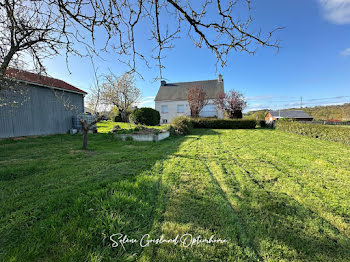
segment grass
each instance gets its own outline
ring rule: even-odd
[[[98,123],[97,124],[98,132],[101,133],[106,133],[111,132],[114,126],[119,125],[121,129],[126,129],[135,128],[137,125],[132,124],[128,123],[118,122],[108,121],[102,121]],[[158,129],[163,129],[167,126],[165,125],[161,125],[159,126],[149,126],[147,127]]]
[[[158,143],[146,142],[123,142],[112,140],[108,134],[89,135],[90,152],[80,151],[81,135],[61,135],[17,140],[0,140],[0,261],[219,261],[350,261],[350,147],[339,144],[286,133],[276,130],[195,130],[193,135],[177,138],[170,138]],[[151,245],[143,249],[137,244],[125,243],[125,251],[120,247],[112,248],[109,235],[120,232],[132,238],[139,238],[148,233],[153,239],[164,235],[167,239],[186,233],[207,238],[213,235],[217,238],[226,239],[227,243],[194,245],[191,249],[171,244]]]

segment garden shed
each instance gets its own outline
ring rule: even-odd
[[[84,112],[84,96],[88,93],[61,80],[46,76],[12,68],[6,70],[4,81],[2,80],[0,88],[0,138],[17,137],[21,136],[44,135],[66,133],[72,128],[72,116]]]

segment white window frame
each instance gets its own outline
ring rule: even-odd
[[[168,105],[161,105],[161,113],[168,113]],[[167,110],[164,110],[165,109]]]
[[[185,112],[185,108],[183,104],[179,104],[178,106],[177,104],[177,113],[184,113]],[[182,107],[182,111],[179,111],[179,107]]]

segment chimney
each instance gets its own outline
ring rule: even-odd
[[[223,82],[223,79],[221,74],[219,74],[218,77],[218,82]]]
[[[165,80],[161,80],[161,86],[165,86],[166,85],[166,81]]]

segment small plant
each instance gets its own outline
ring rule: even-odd
[[[190,134],[193,128],[192,120],[189,118],[184,116],[180,116],[174,118],[171,124],[172,127],[174,132],[172,133],[179,135],[185,135]]]
[[[169,132],[171,136],[175,136],[176,134],[174,127],[171,125],[170,125],[164,130]]]

